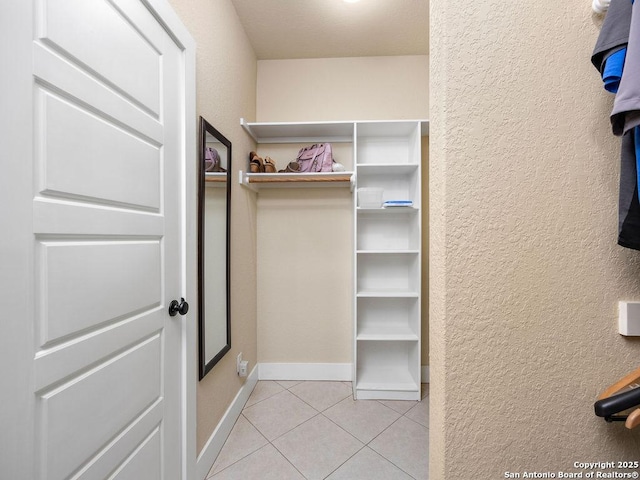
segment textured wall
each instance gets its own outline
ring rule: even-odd
[[[640,299],[640,253],[616,246],[618,157],[619,140],[611,137],[608,118],[613,99],[604,92],[589,58],[598,33],[599,20],[592,16],[590,1],[530,2],[431,0],[431,99],[430,174],[431,215],[430,274],[431,293],[430,322],[431,376],[430,479],[502,479],[505,471],[571,470],[574,461],[640,460],[640,435],[594,417],[592,403],[603,388],[640,364],[640,343],[617,334],[617,300]]]
[[[260,362],[323,363],[351,363],[353,347],[353,301],[351,287],[353,272],[353,229],[352,198],[348,189],[294,190],[279,189],[258,194],[258,353]],[[258,62],[257,117],[260,121],[312,121],[414,119],[428,118],[428,56],[401,56],[397,57],[377,57],[291,60],[262,60]],[[297,150],[278,145],[261,145],[258,153],[276,158],[280,168],[294,158]],[[423,290],[423,323],[422,364],[428,364],[427,309],[426,281]],[[336,143],[333,148],[336,159],[352,169],[352,146]],[[426,207],[428,194],[422,195]],[[423,148],[425,166],[427,149]],[[427,247],[426,232],[422,240]],[[426,267],[427,255],[422,257]]]
[[[197,386],[197,452],[201,450],[245,380],[236,374],[236,355],[241,351],[251,370],[257,363],[256,314],[256,224],[255,195],[240,187],[237,179],[238,171],[244,164],[248,152],[254,148],[252,141],[240,126],[240,117],[255,119],[256,58],[230,0],[169,0],[197,43],[196,63],[197,73],[197,114],[202,116],[232,142],[233,161],[232,182],[231,265],[231,349]]]

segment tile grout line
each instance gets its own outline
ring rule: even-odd
[[[373,400],[382,406],[400,415],[398,418],[380,432],[368,442],[363,442],[323,413],[353,395],[347,395],[347,396],[320,412],[314,407],[290,390],[290,388],[294,388],[297,384],[289,388],[284,388],[308,406],[317,411],[319,415],[321,415],[353,438],[363,446],[326,476],[323,478],[325,479],[335,472],[338,469],[365,448],[369,448],[379,456],[393,465],[412,479],[416,480],[415,477],[382,454],[370,446],[371,443],[383,433],[396,423],[403,417],[416,424],[428,429],[429,428],[405,416],[405,415],[421,402],[424,398],[416,402],[417,403],[404,413],[401,413],[386,405],[381,400]],[[318,416],[317,414],[301,424],[282,434],[278,438]],[[273,445],[289,463],[291,463],[287,457],[274,445]],[[305,479],[308,478],[300,472]]]
[[[270,443],[270,444],[286,461],[288,463],[306,480],[308,480],[308,478],[296,467],[284,453],[277,448],[278,447],[271,442]]]
[[[330,472],[322,479],[325,480],[344,465],[346,463],[351,460],[351,459],[365,448],[367,448],[367,444],[363,444],[361,448],[357,450],[354,454],[349,457],[343,462]]]
[[[321,411],[316,408],[300,397],[294,392],[293,392],[288,389],[287,389],[290,393],[307,405],[315,410],[319,413],[322,413],[332,407],[343,401],[351,395],[348,395],[343,398],[342,398],[333,404],[327,407],[323,410]]]
[[[270,441],[270,445],[291,465],[305,480],[309,480],[291,461],[284,453],[277,448],[278,447],[271,442]],[[315,415],[314,417],[311,418],[315,418]]]
[[[299,399],[304,403],[318,412],[318,414],[307,420],[294,428],[302,425],[319,416],[321,416],[339,428],[357,441],[363,445],[351,456],[350,456],[333,470],[323,477],[323,480],[327,478],[358,453],[367,446],[367,445],[335,422],[323,413],[353,395],[349,394],[339,400],[321,411],[318,410],[296,394],[296,393],[290,390],[290,388],[294,388],[297,384],[287,389],[287,390]],[[291,463],[284,453],[277,449],[277,448],[274,444],[274,448],[276,448],[289,463]],[[304,478],[308,480],[306,476],[296,468],[296,469]],[[295,465],[291,464],[295,467]]]
[[[277,384],[284,390],[275,393],[254,403],[247,407],[246,404],[250,401],[250,396],[243,407],[239,416],[231,430],[232,432],[241,416],[258,432],[258,433],[267,443],[267,444],[245,455],[241,458],[233,462],[211,476],[207,476],[204,480],[209,480],[225,470],[241,461],[260,450],[269,444],[273,446],[278,452],[282,454],[273,444],[263,433],[256,425],[251,422],[249,418],[244,415],[245,410],[265,401],[285,391],[289,390],[283,386],[276,381],[273,382]],[[218,455],[221,453],[224,448],[229,437],[227,437]],[[284,458],[290,463],[288,459],[283,455]],[[256,387],[254,387],[253,393]],[[214,462],[215,465],[215,459]]]
[[[288,389],[284,388],[282,385],[278,384],[284,390],[274,393],[267,397],[257,401],[254,403],[248,406],[245,404],[248,403],[250,399],[251,401],[251,394],[245,403],[242,410],[244,411],[245,409],[253,407],[253,406],[263,402],[281,393],[284,391],[288,391]],[[254,392],[256,387],[255,386],[252,393]],[[274,381],[274,383],[278,383],[276,382]]]
[[[400,419],[404,417],[409,420],[423,427],[425,427],[407,417],[403,414],[399,414],[401,415],[393,422],[385,428],[365,445],[371,449],[371,450],[384,459],[393,465],[401,471],[406,474],[411,478],[415,480],[415,477],[398,465],[393,461],[374,448],[370,446],[371,443],[390,428],[397,423]]]
[[[241,461],[265,447],[267,445],[264,445],[248,453],[237,460],[228,465],[219,471],[210,476],[206,476],[205,480],[210,480],[216,475],[222,472],[232,466]],[[267,443],[267,444],[271,443],[249,419],[241,412],[241,413],[231,429],[231,433],[236,426],[240,418],[243,417],[258,433]],[[223,445],[223,446],[218,455],[219,456],[226,444],[230,436],[230,433]],[[214,465],[217,460],[217,456],[215,461],[214,459]],[[213,470],[213,464],[211,468]]]
[[[395,466],[415,480],[413,476],[410,475],[392,462],[383,455],[369,446],[369,444],[383,432],[403,416],[401,413],[396,411],[377,400],[373,400],[382,406],[400,415],[399,417],[381,432],[368,442],[364,442],[348,431],[344,427],[325,415],[323,413],[353,395],[349,395],[327,408],[322,412],[319,413],[325,418],[357,441],[363,445],[360,448],[326,476],[323,479],[327,478],[361,451],[365,448],[369,448],[378,455]]]
[[[411,411],[421,402],[425,401],[429,396],[428,394],[420,400],[408,410],[404,413],[399,412],[391,407],[386,405],[379,400],[374,400],[379,404],[398,414],[398,418],[367,442],[363,442],[340,425],[324,414],[324,412],[337,405],[353,395],[351,393],[321,411],[316,408],[290,390],[304,381],[301,381],[288,388],[276,381],[272,381],[284,389],[262,399],[247,407],[245,403],[240,415],[234,424],[234,429],[241,415],[252,426],[267,443],[253,451],[245,455],[211,476],[207,476],[205,480],[211,480],[220,473],[269,445],[277,451],[305,480],[309,480],[276,446],[273,442],[295,429],[316,418],[320,415],[353,438],[362,445],[360,448],[324,477],[325,480],[364,449],[368,448],[377,455],[386,461],[393,465],[412,479],[416,480],[415,477],[382,454],[370,446],[372,442],[394,425],[403,417],[408,420],[417,425],[428,430],[430,428],[406,416]],[[268,439],[244,414],[245,410],[254,406],[279,394],[284,392],[285,390],[316,412],[313,416],[280,435],[272,440]]]

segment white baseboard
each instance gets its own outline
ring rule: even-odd
[[[336,381],[352,381],[352,364],[322,363],[259,363],[259,380],[313,380]],[[429,366],[421,366],[421,383],[430,383]]]
[[[336,381],[352,381],[352,364],[326,363],[259,363],[259,380],[313,380]]]
[[[258,380],[258,372],[260,368],[256,365],[239,391],[216,428],[202,450],[197,459],[196,471],[198,479],[205,479],[212,466],[221,450],[242,410],[254,388]]]

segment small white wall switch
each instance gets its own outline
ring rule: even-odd
[[[626,336],[640,336],[640,302],[633,302],[619,301],[619,334]]]

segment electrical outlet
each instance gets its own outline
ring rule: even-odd
[[[246,377],[248,374],[248,361],[243,361],[240,363],[239,376],[242,377]]]
[[[242,357],[242,352],[240,352],[237,357],[236,370],[237,368],[237,373],[239,376],[241,371]]]

